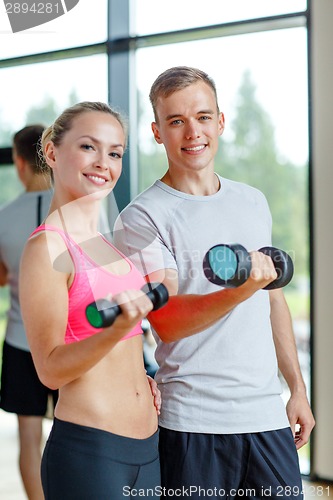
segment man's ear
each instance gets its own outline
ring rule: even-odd
[[[18,177],[24,186],[26,186],[27,168],[30,168],[27,161],[21,156],[16,154],[14,155],[13,156],[13,161],[15,165]]]
[[[24,171],[25,163],[26,163],[24,158],[21,156],[16,154],[13,158],[13,161],[17,169],[18,175],[22,175],[22,174]]]
[[[225,128],[225,120],[224,115],[221,111],[219,114],[218,126],[219,132],[220,137],[223,133]]]
[[[152,122],[151,126],[155,140],[158,144],[162,144],[163,142],[160,137],[158,126],[156,122]]]

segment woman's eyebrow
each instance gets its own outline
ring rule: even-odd
[[[98,144],[101,144],[101,141],[93,136],[89,135],[83,135],[78,138],[78,140],[84,139],[88,139]],[[110,144],[111,147],[120,147],[124,148],[124,145],[120,143],[118,144]]]

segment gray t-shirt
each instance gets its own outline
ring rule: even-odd
[[[8,312],[8,318],[6,330],[6,342],[13,346],[29,352],[28,344],[22,320],[20,310],[18,291],[18,278],[21,255],[26,242],[32,232],[43,220],[46,216],[48,212],[53,192],[52,190],[46,190],[44,191],[24,192],[17,198],[5,206],[0,210],[0,261],[4,263],[8,271],[9,286],[10,292],[10,308]]]
[[[269,296],[268,291],[260,290],[212,326],[197,334],[179,341],[167,344],[161,341],[155,333],[157,342],[156,359],[160,367],[156,376],[162,395],[161,426],[178,431],[209,433],[234,433],[259,432],[283,428],[289,425],[281,395],[281,386],[278,376],[277,360],[271,331]],[[221,188],[216,194],[209,196],[193,196],[176,190],[159,181],[137,197],[121,214],[115,225],[114,237],[115,245],[124,253],[129,256],[145,275],[162,268],[171,268],[178,270],[179,294],[206,294],[217,291],[219,287],[209,282],[203,273],[203,257],[210,247],[223,243],[240,243],[250,251],[271,244],[271,215],[264,195],[255,188],[220,177]]]

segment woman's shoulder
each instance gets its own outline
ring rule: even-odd
[[[29,260],[32,264],[37,263],[51,265],[55,268],[58,261],[61,256],[63,264],[70,262],[67,243],[59,231],[51,231],[42,226],[36,231],[34,231],[27,241],[24,249],[23,256]],[[69,265],[66,265],[66,272]],[[66,258],[63,256],[69,256]]]

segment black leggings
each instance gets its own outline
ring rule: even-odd
[[[146,439],[134,439],[121,436],[97,429],[62,421],[55,418],[53,426],[43,454],[41,469],[43,489],[46,500],[118,500],[137,497],[144,492],[147,497],[156,499],[160,484],[160,469],[158,453],[158,432]]]

